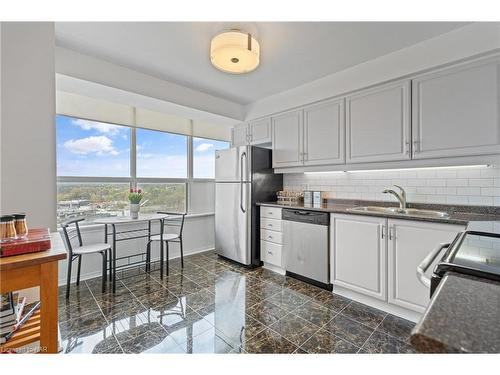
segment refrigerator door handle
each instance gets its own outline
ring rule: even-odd
[[[240,161],[240,208],[243,213],[246,213],[246,210],[243,205],[243,187],[244,185],[243,180],[244,170],[243,165],[243,161],[244,157],[246,160],[246,152],[244,152],[241,154]]]

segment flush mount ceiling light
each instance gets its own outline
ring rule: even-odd
[[[260,54],[260,47],[258,41],[250,34],[234,29],[217,34],[211,41],[210,56],[212,64],[218,69],[227,73],[236,74],[248,73],[257,68],[259,64]]]

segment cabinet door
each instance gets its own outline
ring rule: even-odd
[[[246,125],[239,125],[232,128],[232,146],[234,147],[238,146],[247,145],[248,143],[248,125],[244,124]]]
[[[249,123],[250,143],[254,145],[262,144],[271,142],[271,121],[270,117],[265,119],[258,120]]]
[[[303,112],[301,110],[297,111],[291,111],[272,118],[273,150],[273,168],[299,166],[303,165],[303,135],[302,116]]]
[[[464,227],[453,225],[416,222],[405,220],[389,220],[388,273],[388,302],[420,313],[424,312],[430,299],[430,290],[421,283],[417,277],[416,268],[425,257],[429,253],[441,243],[452,241],[459,231],[463,231]],[[432,265],[429,270],[433,269]]]
[[[410,159],[410,80],[384,85],[348,96],[346,100],[346,154],[347,163],[401,160]]]
[[[345,163],[345,122],[344,99],[340,99],[321,103],[304,108],[304,165],[310,165],[333,164],[341,164]]]
[[[420,76],[413,80],[412,88],[413,146],[413,159],[429,158],[489,154],[500,152],[500,56],[444,69]]]
[[[332,217],[333,222],[331,235],[332,243],[331,266],[332,284],[350,289],[357,292],[362,293],[381,300],[386,300],[386,254],[387,248],[386,227],[386,219],[359,215],[334,215]]]

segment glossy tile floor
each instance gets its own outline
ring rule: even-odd
[[[413,323],[302,282],[261,268],[250,270],[220,258],[211,251],[185,257],[185,265],[182,271],[178,259],[170,261],[170,276],[160,279],[158,270],[153,270],[149,275],[139,268],[129,271],[118,285],[116,294],[101,292],[101,278],[82,281],[79,286],[72,285],[70,298],[66,301],[64,286],[59,291],[59,314],[63,353],[413,353],[408,340]]]

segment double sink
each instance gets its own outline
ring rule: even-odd
[[[347,210],[349,211],[360,212],[372,213],[387,214],[393,214],[405,216],[427,217],[430,218],[445,218],[449,216],[448,213],[439,211],[429,210],[410,208],[403,209],[395,207],[363,206],[365,207],[355,207]]]

